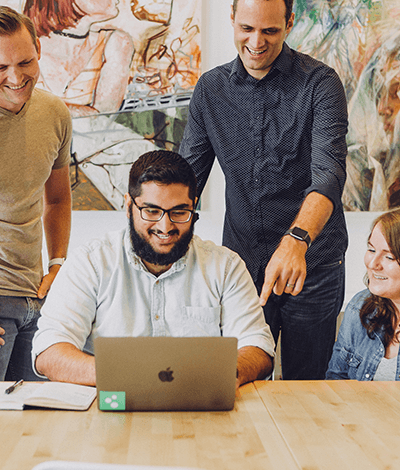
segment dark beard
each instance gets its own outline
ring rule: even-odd
[[[179,239],[169,253],[164,253],[166,254],[156,252],[152,247],[135,229],[133,220],[132,207],[130,209],[129,219],[130,237],[133,250],[138,257],[149,263],[160,266],[167,266],[172,264],[184,256],[188,250],[191,241],[193,236],[195,218],[193,217],[189,231]],[[166,213],[164,216],[168,216]]]

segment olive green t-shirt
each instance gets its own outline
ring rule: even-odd
[[[35,89],[30,99],[17,115],[0,107],[0,296],[36,296],[43,275],[42,258],[42,221],[44,186],[53,169],[59,169],[69,164],[72,129],[71,119],[68,109],[61,99],[45,91]]]

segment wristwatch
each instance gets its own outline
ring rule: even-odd
[[[298,227],[293,227],[286,231],[285,235],[283,236],[290,235],[299,240],[306,242],[308,247],[310,247],[311,243],[311,239],[307,231],[304,230]]]
[[[48,268],[49,268],[54,265],[63,265],[65,261],[65,258],[54,258],[50,260],[48,264]]]

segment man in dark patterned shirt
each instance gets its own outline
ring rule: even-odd
[[[226,209],[223,243],[241,255],[245,261],[259,292],[266,319],[276,340],[281,330],[282,370],[284,379],[323,379],[334,343],[337,316],[344,298],[344,254],[347,247],[347,234],[341,199],[345,178],[347,110],[343,87],[335,71],[324,64],[289,48],[284,41],[293,26],[292,0],[234,0],[231,17],[238,56],[235,60],[203,74],[196,87],[190,104],[188,121],[180,151],[192,166],[198,179],[201,194],[216,155],[226,178]]]

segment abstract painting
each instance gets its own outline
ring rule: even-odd
[[[400,205],[400,5],[398,0],[298,0],[295,4],[296,22],[287,42],[293,48],[310,55],[333,67],[342,79],[347,97],[349,110],[347,177],[343,198],[344,208],[350,211],[383,211]]]

